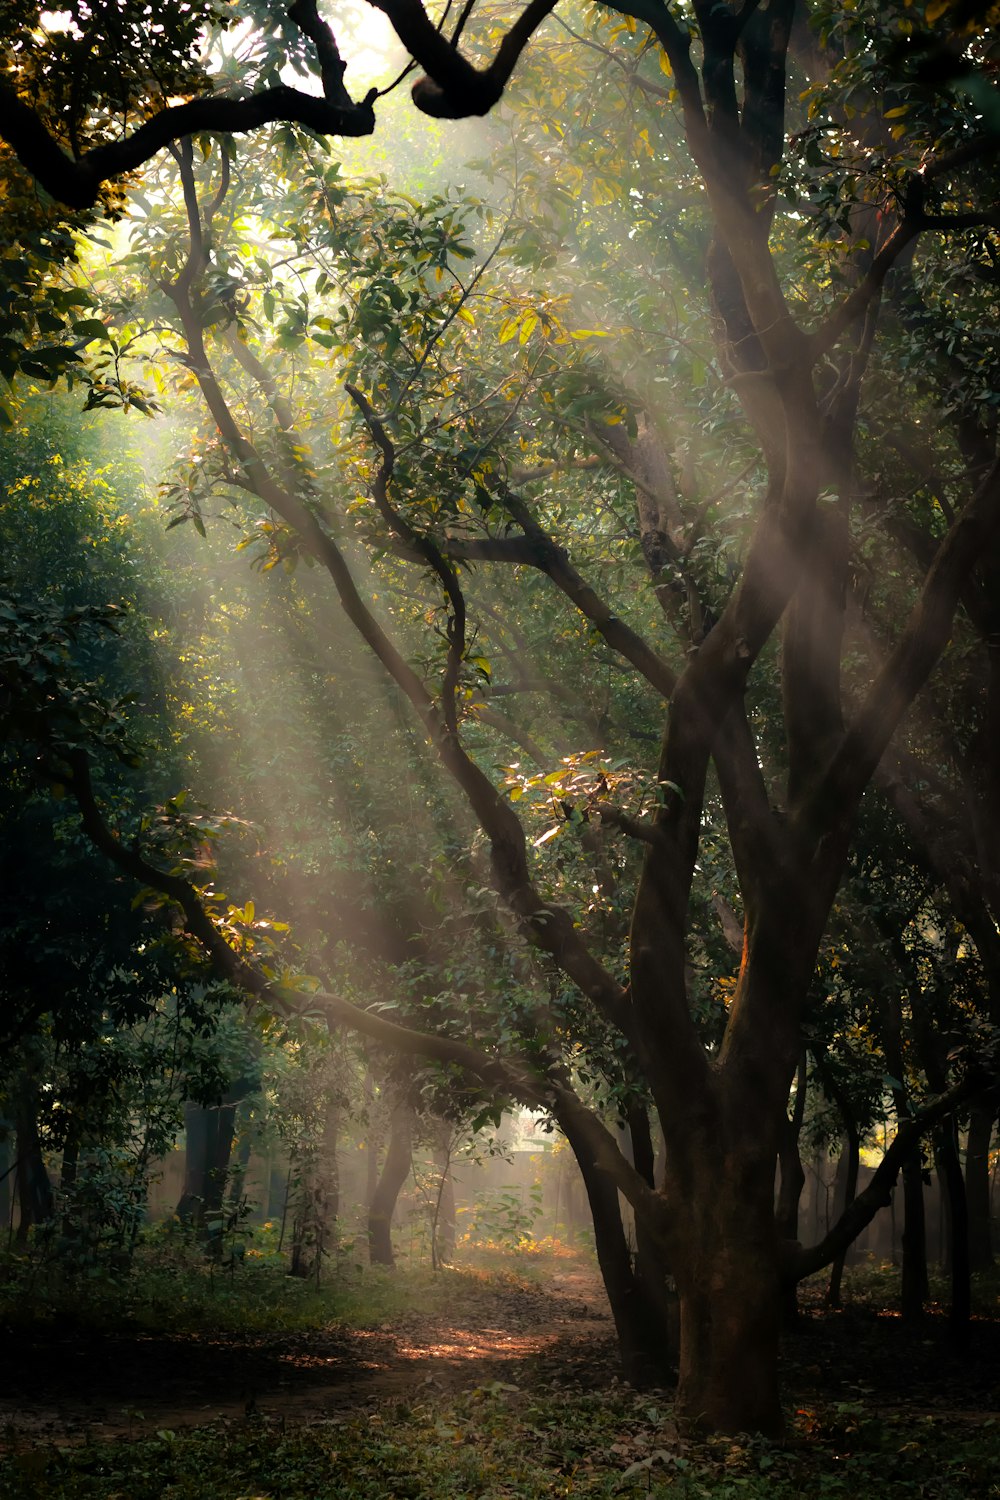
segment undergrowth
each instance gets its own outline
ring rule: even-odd
[[[555,1262],[580,1259],[578,1251],[567,1254],[557,1245],[525,1252],[494,1246],[467,1248],[461,1266],[432,1271],[426,1262],[402,1262],[393,1270],[365,1265],[349,1251],[330,1259],[319,1281],[295,1279],[287,1274],[287,1258],[276,1250],[276,1238],[268,1227],[257,1231],[242,1254],[212,1261],[189,1235],[156,1231],[144,1240],[127,1266],[71,1268],[34,1253],[0,1256],[0,1326],[15,1328],[54,1322],[81,1329],[115,1327],[170,1334],[211,1330],[244,1335],[285,1334],[337,1324],[347,1328],[370,1328],[391,1321],[416,1305],[429,1314],[449,1312],[474,1302],[485,1286],[540,1286],[551,1276]]]
[[[154,1438],[58,1449],[27,1448],[8,1452],[6,1500],[235,1500],[481,1500],[541,1500],[545,1497],[653,1495],[678,1500],[790,1500],[805,1495],[858,1500],[888,1494],[899,1500],[997,1500],[997,1429],[991,1422],[957,1425],[943,1419],[886,1417],[854,1403],[798,1412],[787,1444],[722,1439],[701,1443],[683,1441],[672,1424],[666,1398],[640,1395],[622,1387],[598,1394],[548,1387],[528,1393],[497,1382],[456,1399],[396,1405],[293,1429],[259,1420],[237,1425],[217,1424],[187,1432],[160,1431]]]

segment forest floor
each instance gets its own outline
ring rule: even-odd
[[[594,1388],[610,1383],[617,1371],[614,1334],[599,1274],[587,1259],[555,1260],[541,1284],[515,1276],[444,1270],[440,1289],[403,1271],[401,1289],[409,1305],[354,1327],[330,1316],[315,1327],[245,1333],[209,1323],[211,1308],[196,1311],[192,1320],[207,1325],[163,1333],[127,1321],[101,1329],[87,1316],[77,1323],[68,1317],[2,1328],[3,1359],[0,1363],[0,1443],[29,1439],[60,1443],[194,1426],[218,1418],[262,1417],[309,1423],[348,1409],[374,1409],[389,1400],[481,1387],[497,1381],[513,1385],[554,1377]],[[222,1291],[232,1295],[236,1279]]]
[[[691,1443],[673,1425],[668,1391],[634,1392],[618,1378],[612,1325],[597,1271],[587,1257],[564,1251],[433,1273],[420,1266],[383,1274],[350,1267],[323,1289],[290,1282],[272,1266],[199,1274],[155,1267],[127,1292],[99,1286],[71,1307],[62,1289],[35,1284],[35,1309],[22,1297],[0,1301],[0,1493],[18,1500],[395,1500],[539,1500],[548,1496],[662,1495],[673,1500],[773,1500],[815,1492],[832,1497],[1000,1500],[1000,1326],[993,1287],[962,1351],[954,1349],[943,1313],[936,1307],[916,1332],[888,1312],[889,1275],[856,1278],[844,1311],[824,1310],[819,1290],[806,1293],[803,1317],[785,1342],[784,1373],[790,1436],[782,1446],[756,1440]]]

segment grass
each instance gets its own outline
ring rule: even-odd
[[[997,1428],[989,1423],[959,1427],[941,1420],[879,1419],[853,1404],[800,1412],[787,1445],[724,1439],[698,1444],[682,1441],[671,1424],[667,1402],[621,1388],[598,1394],[545,1388],[527,1393],[496,1383],[456,1399],[384,1406],[380,1411],[289,1430],[275,1423],[216,1424],[189,1432],[160,1432],[154,1439],[95,1444],[61,1450],[29,1448],[8,1454],[3,1490],[6,1500],[231,1500],[474,1500],[541,1500],[545,1497],[663,1496],[675,1500],[791,1500],[807,1494],[855,1500],[891,1495],[896,1500],[994,1500],[999,1494]]]
[[[243,1258],[214,1264],[186,1234],[154,1231],[138,1248],[132,1264],[119,1270],[97,1267],[71,1272],[35,1254],[0,1258],[0,1324],[13,1328],[66,1323],[77,1330],[119,1328],[179,1335],[194,1331],[244,1335],[289,1334],[335,1323],[346,1328],[371,1328],[393,1320],[416,1305],[430,1314],[466,1310],[487,1285],[543,1285],[565,1253],[557,1244],[522,1252],[491,1246],[464,1251],[462,1267],[433,1272],[426,1262],[401,1262],[395,1270],[364,1266],[348,1253],[326,1267],[321,1283],[287,1276],[287,1260],[277,1253],[273,1228],[257,1229]]]

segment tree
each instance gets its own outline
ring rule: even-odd
[[[874,1179],[818,1247],[783,1244],[775,1233],[774,1178],[817,960],[849,855],[859,805],[895,741],[903,754],[926,748],[902,722],[948,648],[957,607],[976,630],[975,601],[997,555],[1000,479],[995,450],[928,532],[917,576],[895,591],[895,630],[874,644],[847,609],[858,538],[870,518],[866,505],[867,375],[892,345],[880,337],[881,305],[893,268],[909,263],[938,284],[949,275],[949,236],[992,232],[995,142],[972,92],[944,93],[905,57],[927,58],[954,18],[939,6],[856,7],[850,14],[783,3],[678,7],[637,0],[612,36],[598,23],[580,43],[602,62],[612,56],[645,102],[676,106],[710,218],[702,293],[710,305],[721,404],[738,394],[760,488],[725,575],[707,583],[691,557],[707,519],[679,500],[673,517],[644,504],[656,488],[634,452],[657,418],[637,393],[555,357],[536,377],[519,372],[508,422],[480,420],[487,380],[451,357],[448,336],[483,276],[459,279],[464,241],[446,205],[430,223],[397,213],[373,257],[329,172],[308,162],[297,204],[316,215],[315,242],[328,257],[356,257],[344,280],[360,290],[326,337],[362,336],[375,348],[366,385],[350,380],[354,442],[366,442],[361,538],[389,552],[388,569],[416,568],[434,613],[426,649],[413,646],[414,617],[377,608],[337,510],[350,491],[335,451],[314,463],[281,380],[259,345],[256,293],[247,276],[231,285],[240,252],[221,248],[224,167],[200,197],[191,146],[177,147],[190,234],[186,256],[163,261],[158,286],[219,438],[209,481],[183,503],[193,519],[215,486],[226,483],[258,505],[259,535],[276,561],[307,556],[327,574],[346,615],[417,718],[441,769],[471,810],[489,849],[490,873],[516,935],[609,1031],[654,1106],[666,1144],[662,1179],[653,1185],[573,1086],[571,1018],[540,997],[521,1019],[512,1048],[390,1019],[321,987],[310,1003],[379,1042],[465,1070],[489,1087],[549,1111],[600,1182],[622,1190],[675,1281],[681,1310],[679,1409],[685,1419],[715,1429],[777,1431],[781,1422],[776,1363],[781,1287],[832,1261],[883,1201],[918,1137],[983,1084],[973,1069],[944,1075],[929,1106],[903,1121]],[[669,705],[658,762],[631,806],[610,765],[554,767],[555,833],[537,840],[504,772],[496,775],[475,693],[473,564],[514,568],[512,595],[544,578],[574,604],[603,644]],[[507,449],[530,391],[558,410],[566,374],[589,381],[587,422],[556,454],[560,466],[615,456],[631,471],[645,556],[682,649],[657,650],[640,620],[607,602],[574,564],[580,534],[562,496],[520,493]],[[92,785],[86,753],[73,747],[64,765],[90,838],[129,877],[164,893],[225,978],[271,1003],[292,1003],[279,975],[225,926],[203,887],[117,836]],[[386,14],[435,83],[418,86],[419,101],[437,115],[464,115],[495,102],[525,37],[552,6],[528,6],[490,68],[477,74],[416,7],[395,2]],[[612,830],[639,854],[626,953],[603,947],[580,899],[548,861],[563,824],[580,837]],[[738,879],[744,943],[723,1021],[703,1027],[691,957],[711,950],[698,922],[701,856],[724,835]],[[754,696],[780,633],[781,761],[762,765]],[[962,7],[961,53],[970,78],[991,46],[980,14]],[[310,331],[308,299],[283,297],[286,348]],[[541,328],[559,346],[566,320],[518,317],[518,350]],[[448,407],[447,430],[421,421],[420,397]],[[805,85],[810,120],[785,106],[789,80]],[[239,380],[259,416],[243,423],[232,395]],[[518,457],[540,458],[525,420]],[[622,454],[605,430],[621,424],[630,443]],[[449,282],[439,296],[425,275],[431,265]],[[675,572],[689,608],[672,611]],[[911,824],[940,827],[926,804]],[[971,933],[982,906],[962,915]],[[819,287],[805,295],[800,267]]]

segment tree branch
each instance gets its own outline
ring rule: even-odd
[[[998,460],[941,542],[907,626],[871,688],[867,698],[844,737],[816,791],[803,808],[802,817],[807,826],[817,827],[848,814],[874,773],[898,725],[929,676],[947,642],[955,609],[968,573],[988,547],[1000,523],[1000,464]]]
[[[782,1271],[785,1283],[793,1284],[831,1264],[857,1237],[879,1210],[889,1204],[896,1179],[905,1159],[926,1131],[952,1114],[960,1105],[984,1090],[990,1085],[981,1075],[964,1079],[901,1125],[867,1187],[857,1196],[822,1240],[812,1248],[792,1247],[787,1251]]]
[[[360,103],[337,104],[283,84],[243,99],[207,96],[163,108],[125,139],[91,148],[76,160],[69,155],[47,128],[38,114],[7,84],[0,81],[0,138],[6,141],[25,168],[54,199],[72,209],[87,209],[97,203],[102,183],[136,170],[171,143],[202,131],[230,134],[246,133],[275,122],[297,123],[323,135],[361,137],[374,133],[375,119],[370,96]]]
[[[427,74],[413,85],[412,98],[418,109],[435,118],[456,119],[485,115],[498,103],[524,49],[536,29],[554,8],[558,0],[531,0],[504,37],[493,60],[486,68],[477,69],[460,52],[454,40],[450,41],[437,29],[419,0],[369,0],[369,4],[386,14],[397,36]]]

